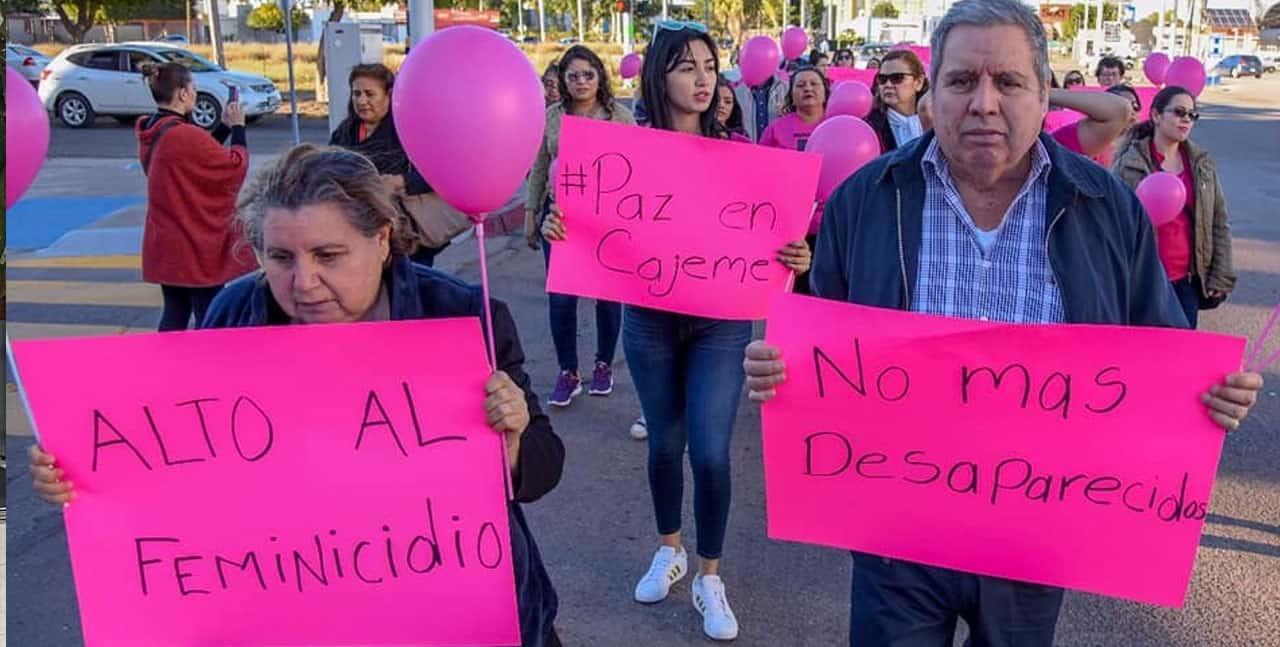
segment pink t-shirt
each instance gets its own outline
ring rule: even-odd
[[[1079,129],[1082,122],[1078,121],[1056,129],[1050,134],[1059,144],[1075,153],[1084,155],[1079,133]],[[1110,170],[1113,160],[1113,149],[1109,147],[1097,155],[1089,158],[1105,168]]]
[[[1194,239],[1195,185],[1188,155],[1184,146],[1180,148],[1182,163],[1182,170],[1179,176],[1183,183],[1187,198],[1184,209],[1172,220],[1156,228],[1158,252],[1167,275],[1172,282],[1186,278],[1192,271]],[[1149,150],[1158,172],[1165,160],[1152,144]]]
[[[786,149],[803,151],[811,134],[822,121],[810,124],[803,121],[797,113],[790,113],[779,118],[766,128],[759,141],[760,145]]]

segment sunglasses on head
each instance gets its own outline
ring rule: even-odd
[[[677,32],[687,29],[704,34],[708,33],[708,29],[703,23],[695,21],[660,20],[655,22],[654,27],[654,37],[656,37],[659,31],[672,31]]]
[[[891,84],[896,86],[901,84],[908,78],[915,78],[915,75],[910,73],[894,73],[890,74],[877,74],[875,78],[875,84],[878,85]]]
[[[1180,107],[1176,107],[1165,111],[1166,114],[1170,114],[1180,119],[1188,119],[1193,122],[1197,122],[1201,115],[1198,112]]]

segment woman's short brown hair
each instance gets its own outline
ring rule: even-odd
[[[417,249],[419,242],[407,217],[399,208],[390,189],[385,185],[373,163],[361,154],[342,148],[302,144],[291,149],[274,164],[260,172],[239,206],[239,216],[245,239],[257,254],[264,253],[263,226],[267,211],[271,209],[296,210],[307,206],[329,203],[340,207],[346,215],[349,223],[366,237],[372,238],[384,227],[390,227],[390,247],[393,254],[408,255]]]
[[[193,77],[189,68],[179,63],[169,62],[170,63],[144,65],[142,69],[143,76],[147,79],[154,101],[158,104],[162,105],[171,103],[175,98],[178,91],[193,83]]]

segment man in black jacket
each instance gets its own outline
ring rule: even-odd
[[[1105,170],[1065,150],[1039,131],[1047,109],[1050,83],[1046,36],[1036,13],[1018,0],[963,0],[953,5],[934,32],[931,95],[935,132],[865,166],[828,200],[817,243],[811,279],[814,294],[823,298],[953,317],[1040,324],[1080,323],[1188,327],[1159,262],[1153,230],[1136,197]],[[973,647],[1051,647],[1063,590],[854,553],[850,642],[860,647],[921,647],[951,644],[958,617],[967,620]],[[1212,418],[1228,431],[1237,429],[1263,386],[1260,374],[1236,374],[1203,396]],[[778,350],[759,341],[748,348],[745,364],[752,400],[770,400],[786,375]]]

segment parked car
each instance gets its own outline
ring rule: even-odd
[[[6,49],[6,63],[20,73],[35,86],[39,84],[41,73],[52,59],[32,48],[18,44],[7,44]]]
[[[859,66],[865,68],[879,67],[882,58],[890,49],[891,45],[880,43],[864,44],[858,51],[856,59]]]
[[[1262,62],[1264,73],[1275,73],[1280,66],[1280,54],[1267,54],[1258,56]]]
[[[141,74],[144,64],[178,62],[192,69],[197,91],[197,102],[191,118],[199,126],[210,129],[218,125],[232,87],[238,88],[239,98],[249,122],[278,111],[282,102],[280,92],[270,80],[260,75],[227,70],[185,49],[167,43],[127,43],[116,45],[89,44],[74,46],[63,51],[45,68],[39,87],[39,94],[45,106],[65,125],[72,128],[91,127],[97,115],[111,116],[126,123],[157,109],[146,80]]]
[[[160,39],[160,42],[180,44],[188,44],[188,40],[186,36],[181,34],[168,34]]]
[[[578,38],[574,37],[566,37],[558,40],[558,45],[569,46],[577,44],[581,42]]]
[[[1225,58],[1214,67],[1215,72],[1235,78],[1251,75],[1261,79],[1264,67],[1262,62],[1257,56],[1247,55],[1234,55]]]

